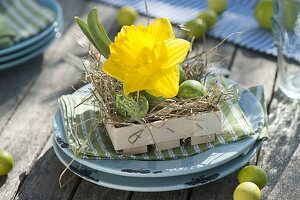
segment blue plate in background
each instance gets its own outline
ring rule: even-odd
[[[60,32],[62,28],[63,24],[62,11],[60,4],[55,0],[38,0],[40,4],[45,6],[52,10],[56,13],[56,20],[52,22],[50,26],[45,29],[45,30],[34,36],[21,42],[16,44],[11,47],[1,50],[0,51],[0,70],[8,68],[20,64],[29,60],[39,55],[53,42],[56,37],[60,36]]]

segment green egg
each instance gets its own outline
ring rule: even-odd
[[[126,96],[121,92],[117,92],[116,97],[116,106],[120,114],[121,114],[126,118],[128,118],[134,120],[144,118],[147,113],[149,109],[149,104],[147,98],[142,94],[139,95],[139,97],[138,101],[136,95],[130,94],[127,96]]]
[[[161,97],[156,97],[152,95],[145,91],[141,91],[141,94],[145,96],[148,101],[150,109],[154,108],[156,106],[165,100],[165,98]],[[162,107],[156,107],[159,109]]]
[[[219,14],[221,14],[227,7],[227,0],[208,0],[207,3],[208,8],[214,10]]]
[[[199,18],[205,21],[207,25],[208,29],[210,28],[216,23],[218,15],[217,16],[217,12],[211,9],[207,10],[200,12],[197,18]]]
[[[186,75],[182,65],[178,65],[180,75],[179,80],[179,84],[180,84],[186,80]]]
[[[6,175],[11,171],[13,167],[14,161],[12,154],[7,151],[3,149],[0,149],[0,176]]]
[[[185,30],[184,32],[187,38],[192,38],[193,36],[197,39],[199,39],[203,37],[204,36],[207,29],[207,25],[206,25],[205,21],[199,18],[197,18],[192,20],[191,20],[187,22],[184,24],[187,29],[189,29],[189,31]]]
[[[188,99],[201,98],[207,94],[207,91],[204,85],[202,85],[199,81],[193,80],[186,80],[180,85],[179,90],[177,97],[183,99]]]
[[[123,6],[125,7],[120,8],[118,12],[117,21],[119,24],[123,26],[124,25],[128,25],[126,26],[132,25],[137,18],[138,18],[138,14],[134,7],[128,6]]]

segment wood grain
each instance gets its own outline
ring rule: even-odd
[[[73,200],[83,200],[81,199],[90,200],[100,199],[107,200],[125,200],[129,199],[132,194],[132,192],[117,190],[112,189],[93,184],[87,181],[83,180],[79,186],[73,198]]]
[[[67,37],[64,36],[57,40],[45,51],[43,61],[39,63],[42,67],[40,72],[32,84],[27,90],[18,105],[14,105],[15,110],[10,117],[10,119],[4,128],[1,134],[0,146],[10,151],[14,156],[15,164],[13,169],[0,189],[0,195],[2,199],[10,199],[14,197],[21,186],[44,146],[49,136],[52,124],[54,113],[57,109],[56,101],[48,104],[40,104],[41,100],[51,91],[70,85],[76,81],[80,75],[76,69],[64,63],[57,49],[64,49],[71,52],[75,45],[68,43]],[[67,7],[64,7],[65,17],[72,14],[66,10],[73,11],[72,17],[73,15],[82,13],[80,7],[84,2],[80,1],[75,2],[70,0],[64,2],[71,4]],[[63,22],[67,28],[74,22],[68,20]],[[26,72],[26,76],[31,77],[30,71]],[[30,67],[33,63],[28,62],[26,65]],[[68,35],[67,31],[65,34]]]
[[[277,90],[274,95],[270,108],[270,113],[269,117],[270,123],[269,127],[270,137],[266,144],[263,147],[261,162],[259,164],[267,171],[269,178],[268,184],[263,190],[263,197],[267,199],[297,199],[298,195],[299,187],[295,186],[299,184],[299,174],[297,166],[299,163],[299,158],[300,114],[300,106],[299,101],[289,99],[279,90]]]
[[[276,73],[276,61],[274,57],[271,57],[260,54],[258,54],[255,52],[241,48],[239,48],[234,59],[230,75],[230,78],[247,87],[258,85],[263,85],[267,102],[270,102],[272,95],[275,81]]]
[[[189,189],[185,189],[187,190],[182,190],[166,192],[144,193],[139,192],[135,192],[132,197],[131,200],[141,200],[139,199],[148,200],[162,199],[165,200],[183,200],[188,199],[188,198],[190,191]]]
[[[65,200],[69,199],[73,196],[73,192],[77,189],[77,185],[80,183],[81,179],[70,171],[68,171],[64,174],[62,179],[62,183],[66,183],[63,188],[60,188],[58,180],[60,175],[66,167],[59,161],[52,147],[52,143],[53,139],[50,137],[40,155],[35,162],[34,166],[32,167],[20,189],[15,199],[23,200],[50,199],[56,199]]]
[[[232,195],[235,188],[238,184],[237,177],[237,173],[233,173],[221,179],[211,183],[201,186],[195,187],[192,192],[190,200],[220,200],[232,200]]]

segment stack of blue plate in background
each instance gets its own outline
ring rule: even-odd
[[[252,157],[256,154],[262,144],[258,133],[233,143],[221,145],[209,149],[196,155],[179,159],[151,161],[143,160],[114,160],[104,159],[98,160],[78,158],[73,152],[69,145],[66,133],[64,129],[63,120],[59,110],[55,117],[53,131],[53,147],[56,154],[60,160],[67,168],[80,177],[86,180],[99,185],[115,189],[144,192],[152,192],[176,190],[189,188],[201,185],[217,180],[230,174],[247,164]],[[259,124],[263,124],[265,115],[262,107],[257,97],[248,89],[239,86],[238,89],[240,97],[239,104],[241,108],[254,130],[258,129]],[[73,95],[78,95],[89,96],[90,86],[88,85],[76,91]]]
[[[45,28],[40,32],[16,43],[12,46],[0,50],[0,70],[15,66],[31,59],[41,54],[56,38],[60,36],[60,32],[62,28],[63,19],[62,18],[62,10],[60,4],[55,0],[38,0],[37,2],[53,11],[55,13],[55,17],[53,21]]]

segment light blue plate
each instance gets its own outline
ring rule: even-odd
[[[39,3],[49,8],[55,12],[57,16],[57,19],[48,27],[43,31],[38,34],[35,35],[12,46],[4,49],[0,50],[0,57],[7,54],[12,53],[25,48],[33,44],[38,42],[45,37],[53,32],[54,32],[58,25],[58,22],[61,26],[62,22],[62,9],[59,3],[55,0],[38,0]]]
[[[190,188],[206,184],[214,181],[224,177],[236,171],[245,165],[255,154],[261,146],[261,142],[256,142],[254,146],[249,151],[247,154],[238,156],[238,157],[220,166],[210,169],[201,172],[178,176],[166,177],[129,177],[116,175],[99,171],[81,164],[74,160],[71,164],[72,158],[67,155],[62,150],[56,143],[53,138],[53,144],[54,150],[56,154],[62,163],[71,171],[80,177],[86,180],[96,184],[110,188],[129,191],[146,192],[156,192],[177,190]]]
[[[46,48],[52,43],[55,38],[54,36],[53,38],[41,47],[30,53],[16,59],[2,64],[0,62],[0,70],[1,70],[15,66],[25,62],[43,53]]]
[[[44,38],[39,41],[40,42],[35,43],[27,48],[23,49],[19,51],[14,52],[10,54],[5,55],[1,57],[0,58],[0,65],[11,62],[13,59],[17,59],[26,55],[27,54],[29,54],[38,50],[45,46],[48,42],[53,41],[56,37],[56,33],[54,32],[52,32]]]
[[[44,50],[53,42],[55,38],[60,36],[63,24],[62,13],[60,5],[56,0],[46,1],[48,0],[39,0],[40,3],[49,8],[53,10],[57,15],[57,19],[45,30],[39,34],[33,37],[11,47],[1,50],[0,51],[0,70],[8,68],[20,64],[29,60],[43,53]]]
[[[161,161],[149,161],[127,160],[96,160],[75,158],[70,148],[67,147],[66,142],[67,141],[62,121],[61,114],[57,112],[54,123],[53,133],[57,143],[68,157],[74,158],[78,162],[93,169],[107,173],[124,176],[137,177],[166,177],[182,175],[204,171],[221,165],[235,158],[251,149],[258,138],[259,134],[254,135],[233,143],[224,145],[220,145],[218,146],[196,155],[180,159]],[[263,110],[260,104],[249,90],[239,87],[239,91],[241,98],[239,103],[246,116],[249,120],[254,130],[257,130],[258,124],[263,124],[264,120],[264,115]],[[80,89],[74,94],[78,95],[87,95],[90,87],[87,85]],[[232,80],[229,82],[235,84]]]

